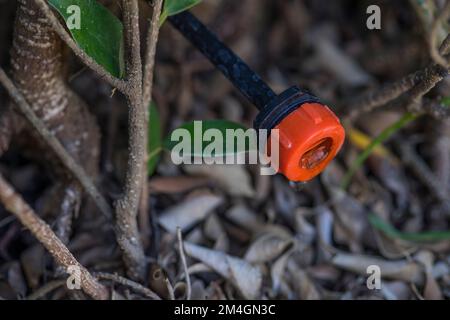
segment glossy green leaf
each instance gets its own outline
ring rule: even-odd
[[[160,21],[160,25],[162,25],[166,19],[170,16],[174,15],[189,9],[200,3],[203,0],[165,0],[163,9],[161,14]]]
[[[160,116],[155,104],[151,102],[150,109],[149,127],[148,146],[148,161],[147,165],[148,169],[148,175],[151,176],[154,172],[160,158],[160,154],[162,150],[162,140],[161,133]]]
[[[417,242],[431,242],[449,240],[450,238],[450,231],[428,231],[416,233],[402,232],[398,230],[393,226],[374,214],[370,214],[368,218],[371,225],[384,233],[388,236],[392,238],[396,238],[408,241]]]
[[[103,66],[106,70],[114,76],[119,78],[123,76],[124,65],[123,48],[123,27],[121,21],[102,5],[95,0],[48,0],[49,4],[55,8],[64,19],[69,30],[73,38],[78,45],[82,49],[99,64]]]
[[[240,124],[225,120],[207,120],[205,121],[195,121],[183,124],[183,125],[173,131],[164,141],[164,148],[171,150],[179,143],[183,142],[181,138],[177,139],[174,134],[176,131],[181,130],[185,132],[189,137],[191,145],[190,152],[189,154],[184,154],[184,156],[194,156],[196,157],[205,155],[205,148],[216,142],[215,136],[210,138],[204,135],[207,131],[213,133],[208,129],[215,129],[215,134],[220,135],[222,140],[222,152],[213,153],[213,156],[219,157],[227,155],[233,155],[239,153],[244,153],[253,150],[257,150],[256,133],[252,139],[248,138],[251,135],[245,136],[247,129]],[[232,143],[231,139],[234,140],[234,148],[227,150],[227,143]],[[234,133],[238,135],[238,139],[230,134],[227,135],[227,129],[229,133]]]

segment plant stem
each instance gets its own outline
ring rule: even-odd
[[[139,19],[138,0],[122,0],[125,43],[127,57],[126,62],[126,76],[127,88],[125,94],[127,99],[128,109],[129,152],[124,191],[121,197],[115,204],[116,218],[116,235],[118,243],[122,251],[123,258],[129,277],[135,280],[144,281],[146,270],[145,255],[137,224],[137,217],[140,198],[142,191],[144,160],[146,156],[146,144],[147,140],[145,135],[147,122],[146,117],[146,108],[143,104],[142,87],[143,83],[142,68],[142,63],[140,55]]]

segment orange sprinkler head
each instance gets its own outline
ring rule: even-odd
[[[342,146],[345,139],[345,131],[336,115],[326,106],[320,103],[317,98],[294,87],[281,94],[279,99],[262,111],[258,116],[255,122],[255,128],[278,129],[279,143],[278,172],[284,174],[290,181],[309,181],[323,171],[328,164],[337,154]],[[266,145],[272,157],[271,140],[269,137]]]
[[[234,85],[251,102],[261,111],[255,119],[254,124],[255,129],[263,129],[268,130],[279,129],[279,148],[278,167],[279,171],[292,181],[308,181],[321,172],[337,153],[343,144],[345,133],[336,116],[315,97],[296,87],[290,88],[278,95],[251,69],[232,51],[225,45],[192,14],[185,11],[169,18],[172,24],[204,54]],[[271,138],[266,144],[266,148],[271,152],[270,145]]]
[[[328,164],[336,155],[342,146],[345,138],[345,132],[337,117],[328,107],[319,103],[305,103],[285,117],[274,129],[279,129],[279,172],[286,176],[290,181],[306,181],[310,180],[323,171]]]

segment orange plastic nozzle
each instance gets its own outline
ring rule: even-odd
[[[285,117],[274,129],[279,129],[279,172],[286,176],[290,181],[306,181],[310,180],[324,170],[327,165],[336,155],[342,146],[345,139],[345,131],[339,120],[333,112],[326,106],[319,103],[304,103]],[[270,138],[268,144],[270,150]]]

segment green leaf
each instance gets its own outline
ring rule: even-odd
[[[155,104],[152,102],[150,106],[149,130],[148,143],[148,160],[147,164],[148,170],[148,176],[151,176],[154,172],[160,158],[160,154],[162,150],[162,142],[160,120],[159,113],[157,109]]]
[[[167,0],[164,2],[164,6],[160,17],[160,25],[162,25],[166,19],[170,16],[174,15],[189,9],[200,3],[203,0]]]
[[[216,129],[217,134],[220,134],[223,140],[222,148],[222,152],[214,153],[214,156],[219,157],[227,155],[233,155],[237,153],[243,153],[252,150],[256,150],[256,139],[251,139],[251,144],[248,138],[243,139],[247,128],[237,123],[225,120],[208,120],[204,121],[195,121],[183,124],[172,132],[164,141],[164,147],[169,150],[171,150],[183,140],[173,140],[172,136],[176,130],[183,130],[188,134],[191,143],[190,154],[186,154],[183,156],[192,156],[196,157],[200,156],[204,156],[205,147],[215,142],[215,138],[211,138],[212,141],[203,141],[203,137],[205,132],[210,129]],[[238,138],[230,135],[227,138],[227,130],[233,130],[234,133],[238,134]],[[233,150],[226,150],[227,143],[232,143],[234,139],[234,146]],[[198,142],[200,148],[195,148],[195,142]]]
[[[94,0],[48,0],[49,4],[55,8],[64,19],[69,30],[72,36],[75,41],[83,51],[114,76],[119,78],[123,76],[124,67],[123,44],[123,27],[121,21],[103,6]],[[76,10],[78,6],[79,11]]]
[[[441,99],[441,104],[447,107],[450,107],[450,97],[445,97]]]
[[[376,148],[376,147],[382,143],[407,124],[417,118],[417,116],[410,113],[406,113],[403,117],[385,129],[374,139],[372,141],[363,152],[360,153],[349,169],[345,175],[341,184],[341,189],[346,189],[349,185],[353,176],[356,172],[363,164],[366,160]]]
[[[392,238],[396,238],[408,241],[417,242],[433,242],[446,240],[450,239],[450,231],[427,231],[418,233],[414,233],[402,232],[398,230],[393,226],[385,221],[375,214],[369,214],[368,218],[370,223],[373,227],[382,231],[388,236]]]

